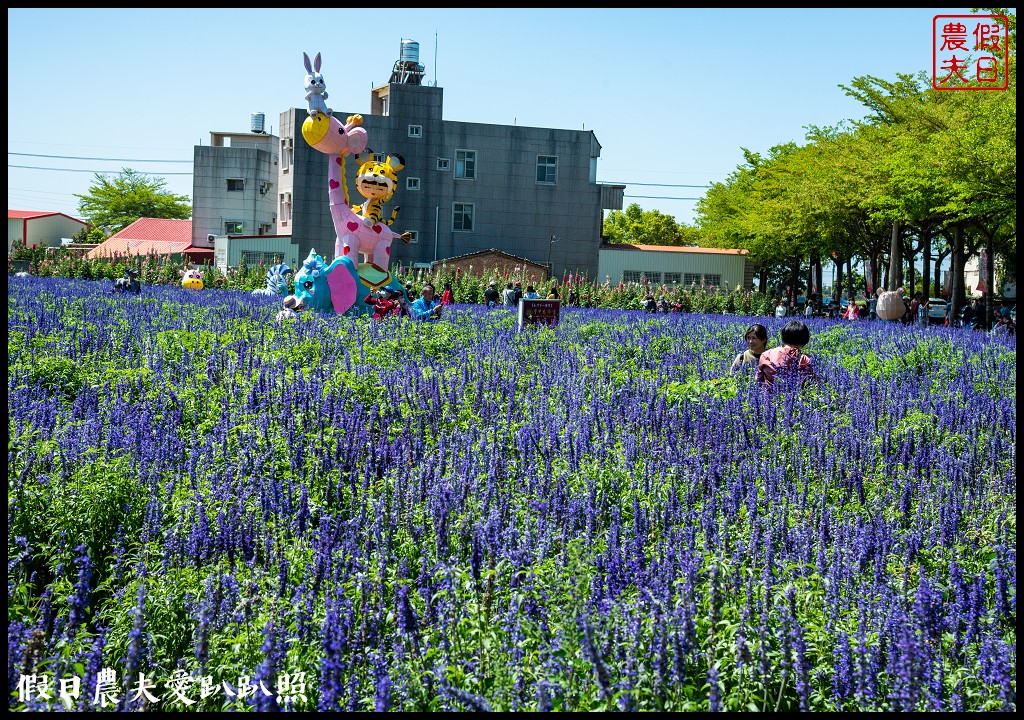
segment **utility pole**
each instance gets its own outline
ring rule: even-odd
[[[552,252],[553,244],[559,240],[554,234],[550,236],[547,258],[547,263],[549,275],[549,280],[553,275],[553,269],[551,261],[551,256]]]

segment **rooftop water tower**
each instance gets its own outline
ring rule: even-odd
[[[251,113],[251,132],[257,134],[265,134],[265,115],[263,112]]]
[[[419,42],[402,38],[401,43],[399,60],[395,63],[389,83],[395,83],[417,85],[422,84],[425,67],[419,63]]]

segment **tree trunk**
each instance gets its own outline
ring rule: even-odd
[[[841,296],[841,290],[843,282],[843,261],[833,255],[833,261],[835,265],[835,281],[833,285],[832,292],[833,302],[838,303]]]
[[[994,311],[996,307],[995,300],[995,278],[994,267],[995,263],[994,244],[991,237],[987,244],[987,248],[988,256],[986,278],[987,287],[984,324],[981,326],[986,329],[990,329]]]
[[[922,253],[923,257],[922,274],[922,294],[925,299],[933,296],[930,293],[931,238],[931,232],[930,228],[925,228],[922,233]]]
[[[902,264],[899,226],[898,222],[893,223],[890,247],[890,254],[889,271],[887,281],[886,289],[890,291],[895,291],[900,287],[901,283],[900,273]]]
[[[789,285],[790,291],[790,298],[787,299],[795,302],[795,299],[798,294],[799,275],[801,258],[798,256],[794,256],[791,261]]]
[[[766,264],[762,263],[760,267],[759,276],[759,291],[762,293],[767,294],[768,270]]]
[[[852,256],[847,259],[848,290],[847,298],[852,302],[855,296],[855,290],[853,270],[853,261]]]
[[[965,260],[964,245],[961,226],[958,224],[953,227],[953,237],[951,255],[951,267],[952,283],[950,301],[950,312],[949,316],[951,321],[957,316],[964,303],[965,291],[964,270]]]
[[[913,297],[915,290],[916,282],[914,262],[916,256],[912,246],[907,261],[907,271],[906,275],[907,289],[907,295]]]

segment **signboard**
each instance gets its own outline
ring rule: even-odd
[[[553,326],[559,325],[560,313],[560,300],[536,299],[524,298],[520,300],[518,312],[518,325],[520,329],[526,325],[534,325],[539,324]]]

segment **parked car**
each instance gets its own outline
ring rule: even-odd
[[[945,324],[947,303],[943,298],[929,298],[927,314],[928,318],[928,324]]]

